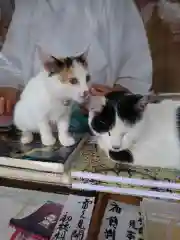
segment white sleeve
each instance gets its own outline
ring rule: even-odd
[[[119,77],[116,82],[116,84],[119,84],[126,88],[128,88],[131,92],[135,93],[146,94],[150,90],[152,82],[152,62],[147,38],[146,33],[143,22],[137,9],[133,1],[129,1],[125,0],[124,3],[124,10],[125,12],[123,22],[123,35],[121,45],[122,48],[121,51],[122,56],[119,71]]]
[[[23,86],[25,84],[26,76],[22,74],[22,70],[28,73],[29,66],[31,65],[24,60],[33,54],[28,55],[27,52],[28,50],[32,54],[30,40],[31,39],[28,26],[30,25],[30,20],[32,17],[32,12],[35,7],[35,4],[37,4],[37,0],[28,1],[20,0],[15,0],[15,10],[13,14],[11,23],[10,23],[6,38],[0,53],[0,86],[3,86],[19,88],[19,86]]]
[[[14,76],[13,69],[4,53],[1,50],[0,57],[0,86],[3,86],[18,87],[19,82],[16,78],[16,76]],[[0,0],[0,7],[1,11],[0,14],[2,18],[3,27],[7,27],[9,24],[11,20],[13,12],[13,8],[12,1],[9,0],[3,1]],[[0,40],[1,48],[3,48],[3,43],[4,35]]]

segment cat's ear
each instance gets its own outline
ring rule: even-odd
[[[50,73],[55,73],[60,71],[60,70],[64,65],[64,60],[63,58],[61,59],[58,58],[58,59],[46,53],[39,48],[38,51],[39,56],[41,63],[42,61],[42,65],[43,65],[45,70]]]
[[[149,101],[149,96],[142,96],[138,101],[136,104],[136,108],[137,110],[142,112],[143,111],[144,111]]]
[[[51,56],[48,60],[43,63],[44,69],[52,75],[52,74],[59,73],[61,72],[65,65],[65,62],[64,61],[60,59],[56,59],[55,57]]]
[[[85,51],[85,52],[80,55],[80,57],[86,61],[87,61],[88,54],[88,50]]]
[[[39,47],[38,46],[37,50],[39,58],[42,64],[44,65],[45,62],[50,61],[51,61],[52,63],[53,59],[50,54],[49,54],[44,51]]]
[[[87,55],[88,57],[88,50],[85,51],[85,52],[80,55],[76,57],[77,62],[78,61],[86,67],[88,66]]]
[[[108,101],[115,102],[119,101],[121,98],[122,97],[128,93],[125,91],[110,91],[110,92],[105,95],[105,96]]]

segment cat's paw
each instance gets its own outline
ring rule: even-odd
[[[23,145],[31,143],[33,140],[33,134],[30,132],[26,132],[28,133],[22,133],[21,139],[20,140]]]
[[[67,147],[71,146],[75,144],[75,140],[72,136],[68,135],[62,137],[61,135],[59,138],[59,140],[63,146]]]
[[[46,146],[51,146],[55,144],[56,142],[56,138],[52,136],[45,136],[47,137],[42,137],[41,140],[42,140],[42,144]]]

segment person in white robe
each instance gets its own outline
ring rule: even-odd
[[[104,94],[108,91],[113,91],[116,87],[128,89],[132,93],[147,94],[151,88],[152,80],[152,62],[146,32],[140,15],[134,2],[127,0],[59,0],[15,0],[15,9],[9,29],[0,56],[0,106],[1,114],[8,109],[11,110],[11,98],[16,90],[26,85],[30,78],[37,74],[42,65],[39,55],[39,48],[47,54],[58,58],[61,57],[77,55],[88,50],[87,60],[91,77],[92,91],[95,94]]]

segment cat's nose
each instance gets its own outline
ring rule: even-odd
[[[82,97],[86,99],[89,97],[89,91],[84,91],[81,96]]]

